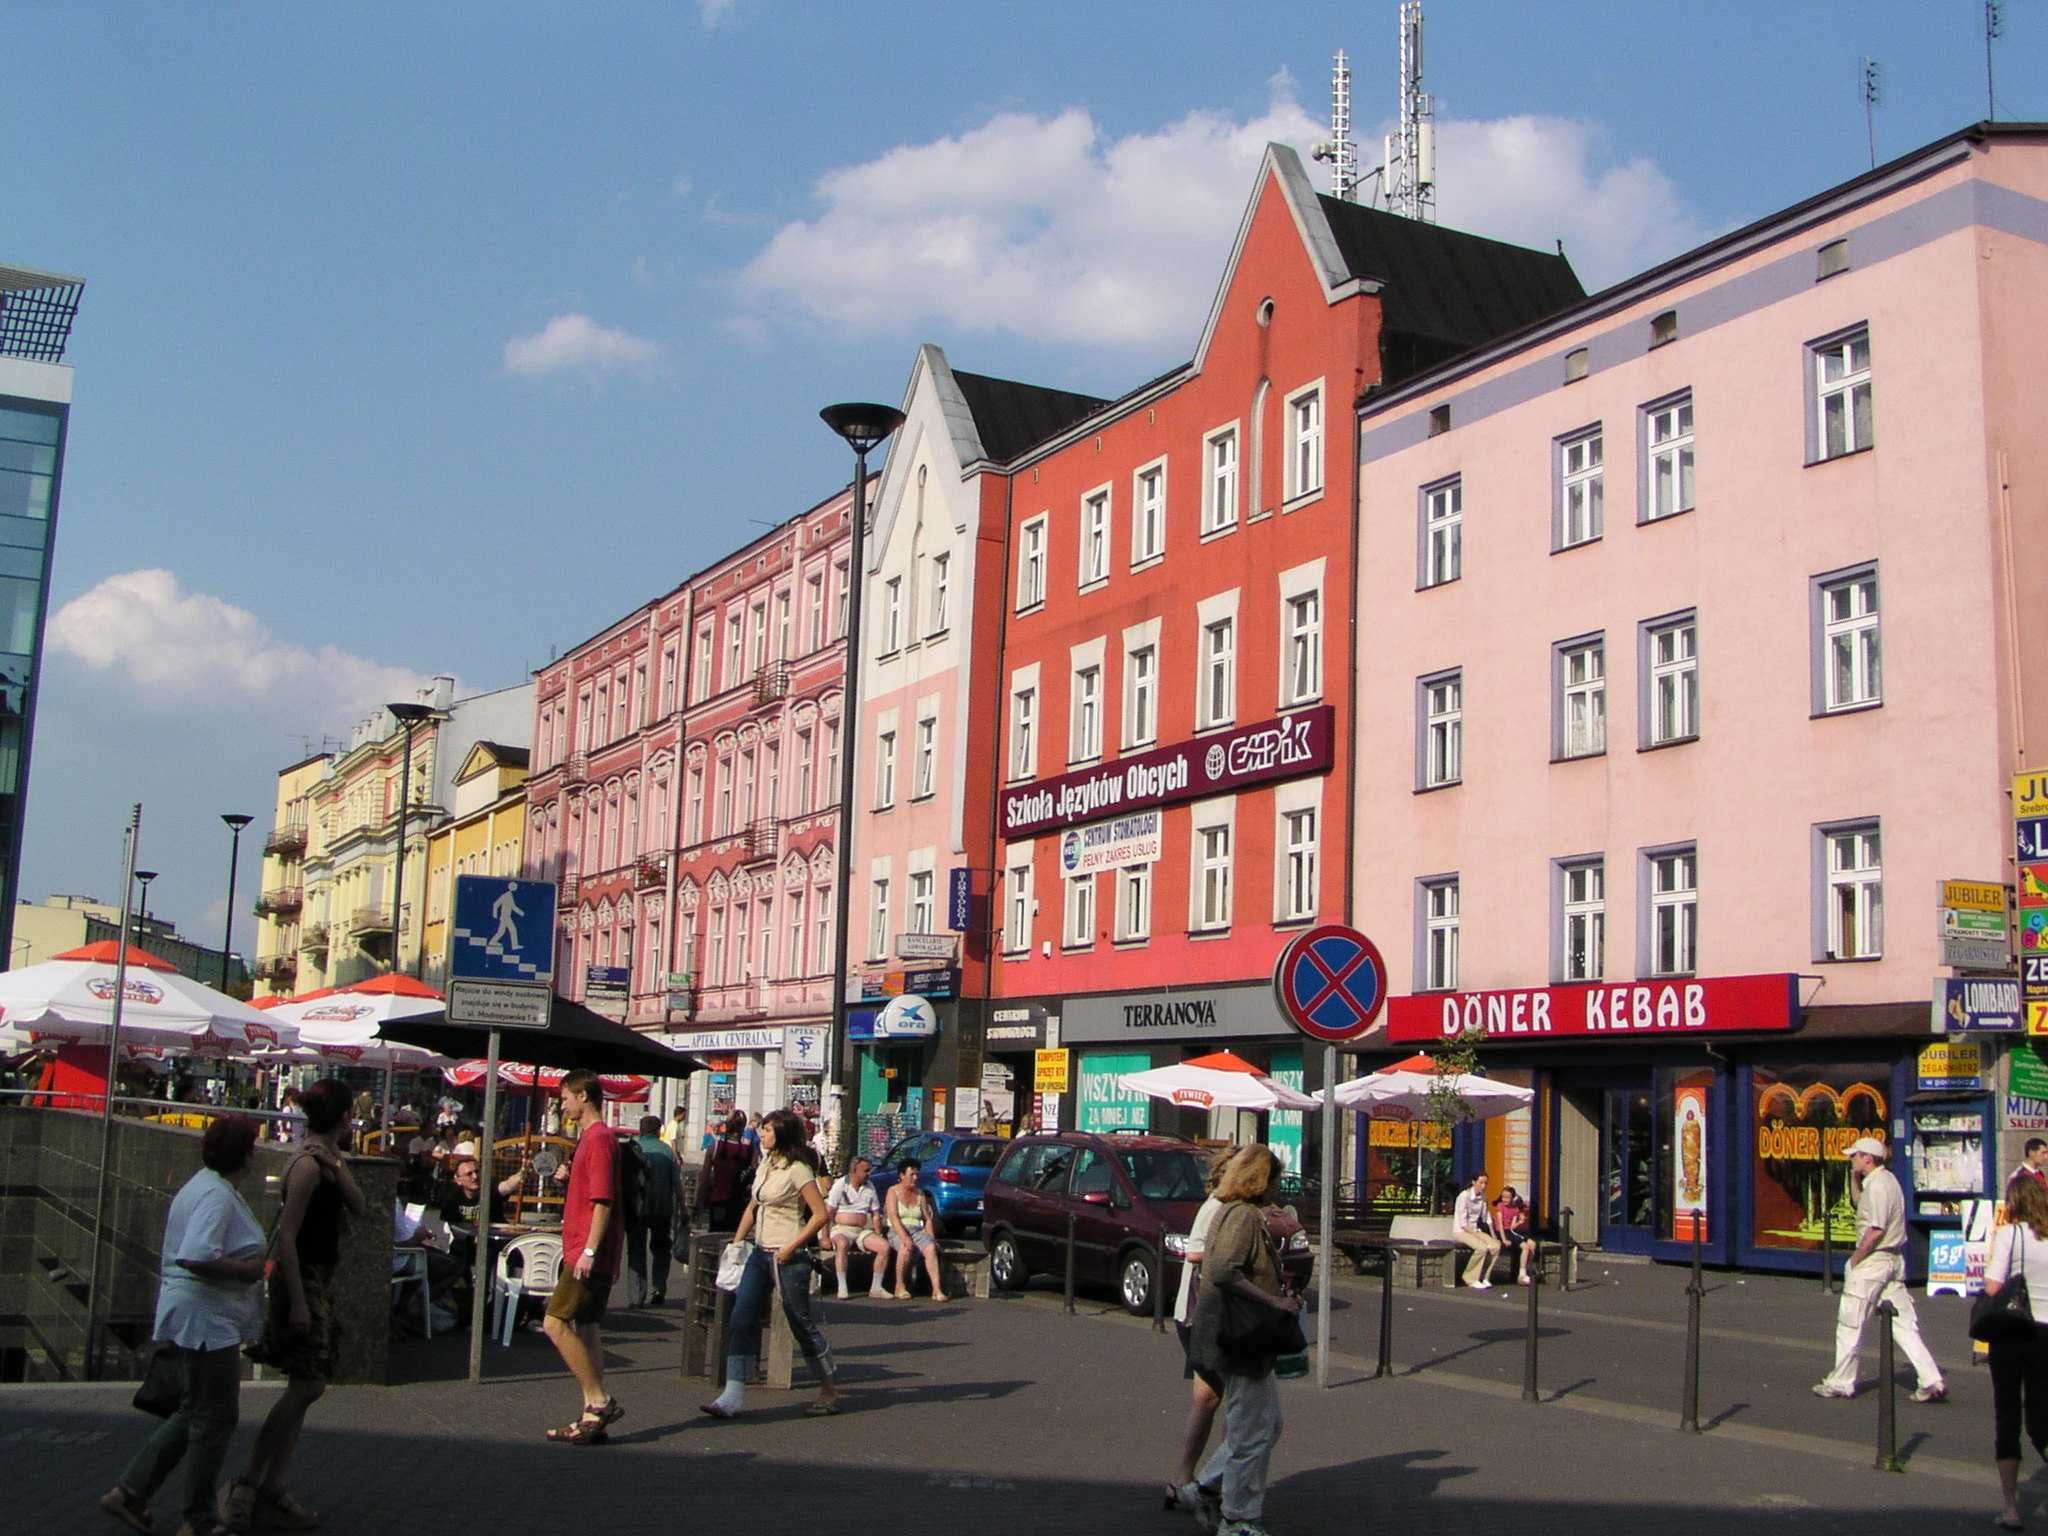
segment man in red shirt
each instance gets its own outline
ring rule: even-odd
[[[608,1426],[623,1416],[623,1407],[607,1393],[603,1380],[600,1329],[612,1286],[621,1268],[624,1226],[614,1219],[617,1171],[616,1134],[602,1122],[602,1090],[597,1074],[578,1070],[565,1076],[560,1091],[563,1122],[578,1136],[565,1195],[560,1273],[546,1310],[544,1328],[582,1391],[583,1409],[576,1422],[547,1432],[550,1441],[581,1446],[604,1443]]]

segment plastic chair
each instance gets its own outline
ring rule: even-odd
[[[550,1294],[556,1283],[562,1255],[561,1237],[554,1234],[528,1234],[512,1239],[499,1254],[494,1274],[492,1303],[494,1307],[492,1331],[503,1347],[510,1345],[520,1302],[525,1296]],[[521,1265],[518,1275],[511,1271],[516,1257]]]
[[[397,1305],[406,1287],[417,1285],[421,1300],[422,1322],[425,1335],[431,1339],[433,1332],[433,1311],[430,1280],[425,1249],[394,1250],[392,1282],[393,1306]]]

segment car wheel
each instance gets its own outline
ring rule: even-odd
[[[990,1247],[991,1281],[996,1289],[1004,1291],[1020,1290],[1030,1277],[1013,1233],[1005,1232],[997,1236]]]
[[[1130,1250],[1124,1257],[1120,1268],[1118,1291],[1127,1312],[1135,1316],[1150,1316],[1153,1306],[1153,1284],[1152,1261],[1144,1250]]]

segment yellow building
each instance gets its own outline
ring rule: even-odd
[[[454,775],[452,816],[428,834],[425,862],[427,898],[424,977],[433,987],[444,987],[449,923],[453,908],[454,879],[462,874],[517,875],[522,869],[528,748],[478,740]]]
[[[300,989],[298,977],[301,945],[305,938],[304,906],[310,823],[310,796],[322,781],[332,758],[323,752],[279,770],[273,826],[265,840],[259,890],[254,905],[258,923],[253,972],[256,996],[289,995]]]

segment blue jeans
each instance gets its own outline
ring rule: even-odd
[[[122,1484],[146,1505],[183,1461],[186,1486],[182,1514],[195,1524],[215,1513],[215,1491],[238,1419],[241,1351],[231,1346],[218,1349],[176,1351],[181,1380],[180,1406],[149,1436],[122,1476]]]
[[[811,1315],[809,1283],[813,1271],[807,1259],[800,1258],[778,1267],[770,1250],[757,1246],[744,1271],[729,1314],[726,1380],[744,1385],[751,1381],[754,1367],[754,1344],[766,1315],[771,1289],[779,1291],[781,1304],[803,1354],[820,1382],[830,1382],[834,1373],[828,1342]]]

